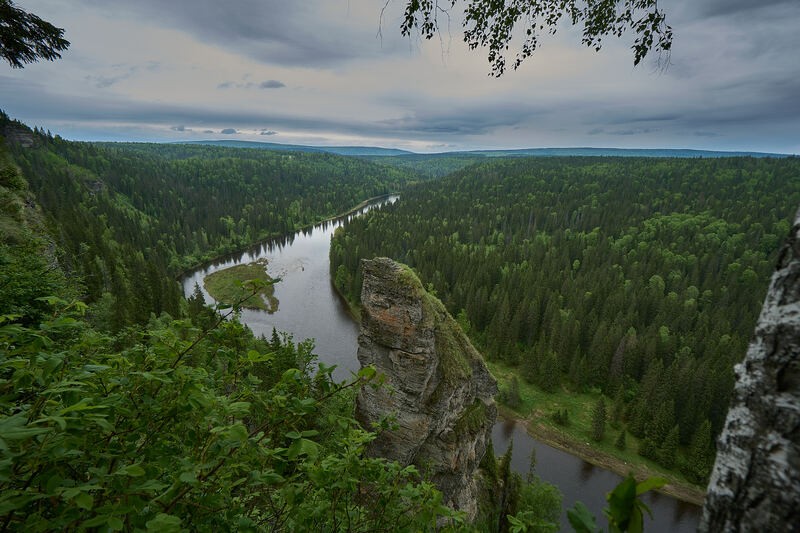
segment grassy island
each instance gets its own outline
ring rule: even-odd
[[[230,305],[235,304],[253,292],[253,286],[249,281],[254,280],[259,280],[265,283],[254,295],[241,303],[242,307],[251,309],[264,310],[271,314],[278,310],[279,301],[274,295],[274,280],[266,273],[267,261],[264,257],[252,263],[238,265],[212,273],[204,278],[204,287],[217,302]]]

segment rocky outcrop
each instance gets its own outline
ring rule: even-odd
[[[497,413],[494,397],[498,387],[479,354],[438,299],[426,292],[416,275],[407,267],[386,258],[363,260],[362,319],[359,339],[358,358],[362,366],[373,365],[386,376],[384,387],[363,387],[357,401],[357,417],[366,428],[388,415],[394,416],[396,428],[380,432],[369,448],[370,454],[414,465],[441,490],[447,505],[465,511],[471,519],[477,514],[477,486],[475,474],[486,450]]]
[[[737,381],[732,402],[723,431],[718,442],[718,452],[708,489],[700,531],[796,531],[800,520],[800,211],[798,211],[790,237],[782,251],[757,324],[755,334],[743,362],[735,367]]]

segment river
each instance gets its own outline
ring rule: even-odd
[[[273,329],[290,333],[296,342],[312,337],[320,348],[315,351],[323,363],[337,365],[333,378],[340,380],[348,378],[359,366],[356,356],[358,326],[349,315],[347,306],[333,288],[329,273],[329,246],[334,230],[355,216],[359,216],[383,203],[396,201],[398,197],[392,196],[364,207],[353,213],[297,232],[289,236],[264,242],[245,252],[223,258],[193,272],[183,279],[184,294],[190,296],[196,283],[203,287],[203,279],[210,273],[242,263],[247,264],[261,258],[267,258],[269,276],[282,278],[275,286],[275,295],[279,302],[278,311],[272,314],[256,310],[243,310],[242,319],[256,334],[270,336]],[[524,476],[528,472],[532,450],[536,450],[536,472],[542,479],[559,487],[564,496],[563,508],[570,508],[580,499],[598,518],[598,525],[605,524],[601,511],[606,504],[605,496],[619,481],[621,477],[533,439],[519,423],[500,419],[493,428],[493,440],[496,453],[504,453],[512,437],[514,442],[513,469]],[[645,519],[645,531],[650,532],[695,532],[699,520],[700,508],[654,492],[644,499],[653,512],[654,520]],[[561,523],[563,531],[571,531],[564,511]],[[214,300],[203,290],[207,303],[213,304]]]

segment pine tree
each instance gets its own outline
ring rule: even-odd
[[[626,446],[626,430],[622,429],[619,434],[614,444],[615,447],[620,450],[625,450]]]
[[[625,404],[624,397],[625,393],[623,385],[620,385],[617,390],[614,399],[612,407],[611,418],[614,423],[617,424],[622,421],[625,408]]]
[[[554,392],[558,387],[560,383],[559,364],[556,354],[549,350],[548,350],[542,359],[537,382],[542,389],[547,392]]]
[[[592,419],[592,438],[596,441],[602,441],[604,437],[606,420],[607,413],[604,398],[601,396],[594,409]]]
[[[679,440],[679,426],[675,424],[668,434],[658,452],[658,460],[661,465],[667,468],[672,468],[675,463],[677,455]]]
[[[712,447],[711,424],[707,418],[701,425],[695,434],[690,445],[688,463],[684,471],[685,475],[694,483],[703,484],[707,482],[714,460],[714,451]]]
[[[521,406],[521,398],[518,378],[515,376],[513,376],[509,385],[509,389],[508,394],[507,403],[510,407],[515,409]]]

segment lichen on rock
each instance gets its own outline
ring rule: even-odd
[[[361,297],[362,319],[359,339],[358,358],[362,366],[372,365],[387,377],[383,387],[364,387],[358,395],[356,416],[367,429],[386,416],[393,416],[397,429],[382,431],[370,445],[369,453],[415,466],[442,491],[445,504],[465,512],[472,520],[478,511],[476,472],[485,453],[497,414],[494,398],[498,388],[480,355],[438,299],[425,291],[421,282],[411,269],[384,257],[362,261],[363,285]]]

